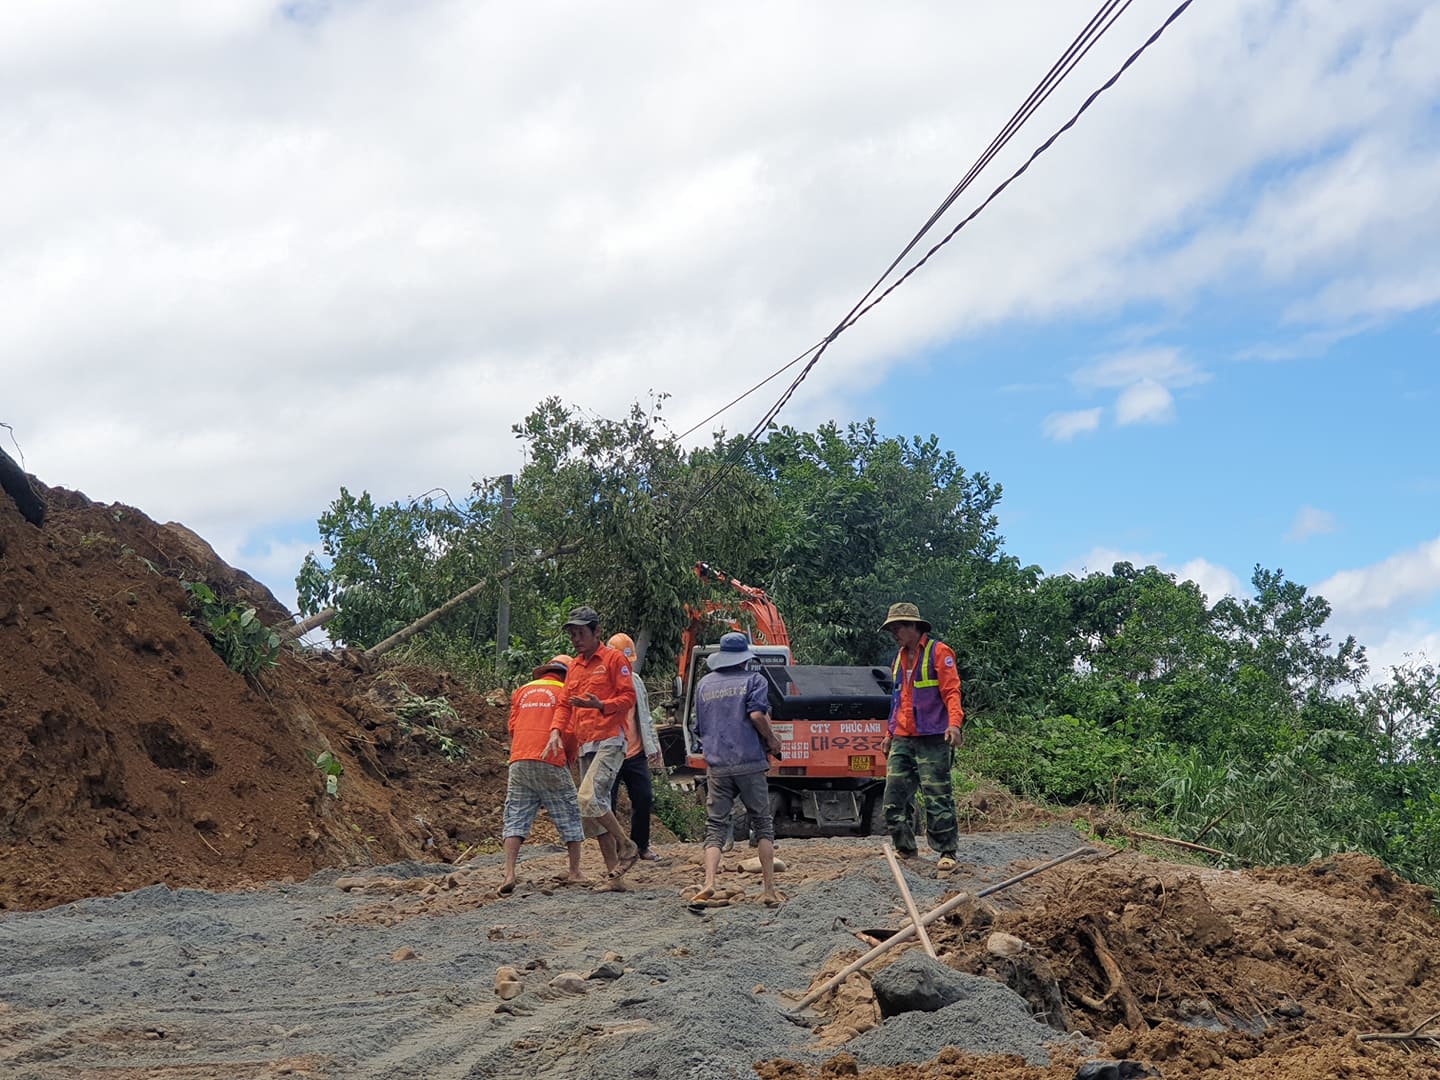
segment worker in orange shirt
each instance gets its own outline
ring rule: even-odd
[[[515,889],[517,857],[522,843],[528,837],[539,808],[543,805],[568,848],[569,866],[567,882],[585,883],[581,865],[581,849],[584,837],[574,782],[567,766],[564,748],[555,753],[549,743],[556,711],[559,706],[570,658],[561,654],[534,670],[532,680],[513,692],[508,725],[511,743],[503,823],[504,877],[496,892],[506,896]]]
[[[954,748],[960,745],[964,714],[961,703],[961,685],[953,649],[929,635],[931,624],[922,618],[916,605],[902,602],[891,605],[881,629],[890,632],[900,649],[893,666],[894,685],[887,735],[881,745],[888,758],[883,803],[886,825],[898,855],[915,858],[918,849],[911,822],[911,806],[918,786],[923,796],[928,843],[938,853],[937,870],[954,870],[958,845],[958,827],[951,774]]]
[[[625,633],[615,633],[609,639],[606,644],[622,653],[630,664],[637,702],[627,713],[625,719],[626,750],[624,760],[611,793],[611,805],[615,806],[615,796],[623,781],[631,807],[630,838],[638,845],[641,860],[658,861],[659,855],[650,850],[651,816],[654,800],[651,768],[661,768],[663,763],[654,722],[648,703],[648,693],[637,671],[638,663],[636,646],[632,638]]]
[[[626,756],[625,716],[637,703],[631,669],[625,655],[602,643],[599,633],[599,615],[591,606],[573,608],[564,627],[575,651],[560,696],[546,750],[553,755],[560,750],[564,735],[571,734],[580,744],[582,777],[577,793],[583,833],[597,838],[610,877],[599,888],[603,891],[624,889],[621,879],[639,858],[639,848],[625,832],[612,810],[611,795]]]

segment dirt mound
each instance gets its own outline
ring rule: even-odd
[[[8,499],[0,500],[0,714],[6,737],[0,745],[0,909],[32,908],[157,883],[221,888],[308,874],[317,868],[419,857],[450,858],[495,837],[504,790],[506,705],[424,672],[399,670],[368,673],[344,653],[307,658],[287,652],[276,667],[251,681],[227,668],[189,619],[190,599],[180,580],[205,580],[223,598],[255,607],[265,622],[289,621],[289,614],[259,582],[220,561],[206,543],[181,525],[158,525],[133,507],[96,504],[74,491],[41,489],[50,507],[43,530],[26,522]],[[444,696],[455,715],[407,722],[397,707],[405,701]],[[330,750],[345,768],[333,797],[312,756]]]
[[[1429,890],[1405,883],[1368,855],[1346,854],[1297,867],[1235,872],[1169,864],[1128,852],[1091,866],[1068,864],[1003,897],[1001,909],[972,908],[956,923],[934,925],[930,933],[942,960],[957,969],[998,980],[1028,999],[1034,1013],[1060,1030],[1080,1031],[1102,1044],[1104,1056],[1146,1062],[1168,1079],[1218,1075],[1296,1080],[1345,1075],[1383,1077],[1440,1076],[1440,1054],[1429,1044],[1361,1041],[1361,1033],[1406,1033],[1440,1014],[1440,990],[1433,976],[1440,962],[1440,929]],[[984,1076],[1021,1080],[1075,1076],[1075,1063],[1066,1059],[1045,1068],[948,1052],[930,1063],[862,1070],[861,1075],[882,1080]],[[858,982],[838,1005],[825,1005],[831,1023],[822,1034],[874,1018],[867,985]],[[777,1061],[760,1070],[765,1077],[804,1078],[848,1073],[852,1064],[840,1056],[823,1069]],[[1019,940],[1004,948],[990,938],[997,931]]]

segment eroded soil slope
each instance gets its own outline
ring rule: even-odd
[[[0,909],[32,908],[154,883],[224,887],[309,874],[319,867],[458,855],[465,846],[494,836],[503,795],[505,746],[503,696],[479,696],[427,673],[399,670],[367,672],[345,654],[305,658],[287,653],[276,668],[251,681],[227,669],[189,618],[190,600],[180,580],[204,580],[225,597],[254,606],[269,624],[288,622],[291,616],[259,583],[220,561],[202,539],[178,524],[159,526],[133,507],[95,504],[76,492],[45,488],[50,511],[43,531],[26,522],[8,499],[0,499],[0,765]],[[409,695],[446,696],[459,715],[448,727],[466,753],[453,762],[396,718],[394,704]],[[328,748],[344,765],[337,798],[329,796],[311,756]]]

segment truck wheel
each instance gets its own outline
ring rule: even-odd
[[[731,822],[733,839],[738,846],[749,842],[750,834],[750,816],[741,803],[741,808],[732,812]]]
[[[887,834],[884,811],[883,791],[875,793],[869,800],[865,819],[866,823],[864,835],[883,836]]]

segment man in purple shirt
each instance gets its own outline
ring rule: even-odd
[[[718,649],[707,661],[711,671],[697,684],[695,728],[707,766],[707,824],[704,845],[705,884],[692,900],[701,901],[715,897],[716,879],[734,801],[738,796],[745,806],[757,838],[764,890],[760,899],[768,906],[778,906],[785,898],[775,889],[773,863],[774,827],[766,778],[771,756],[780,759],[780,744],[770,728],[767,682],[759,672],[745,670],[754,654],[744,633],[732,632],[723,636]]]

